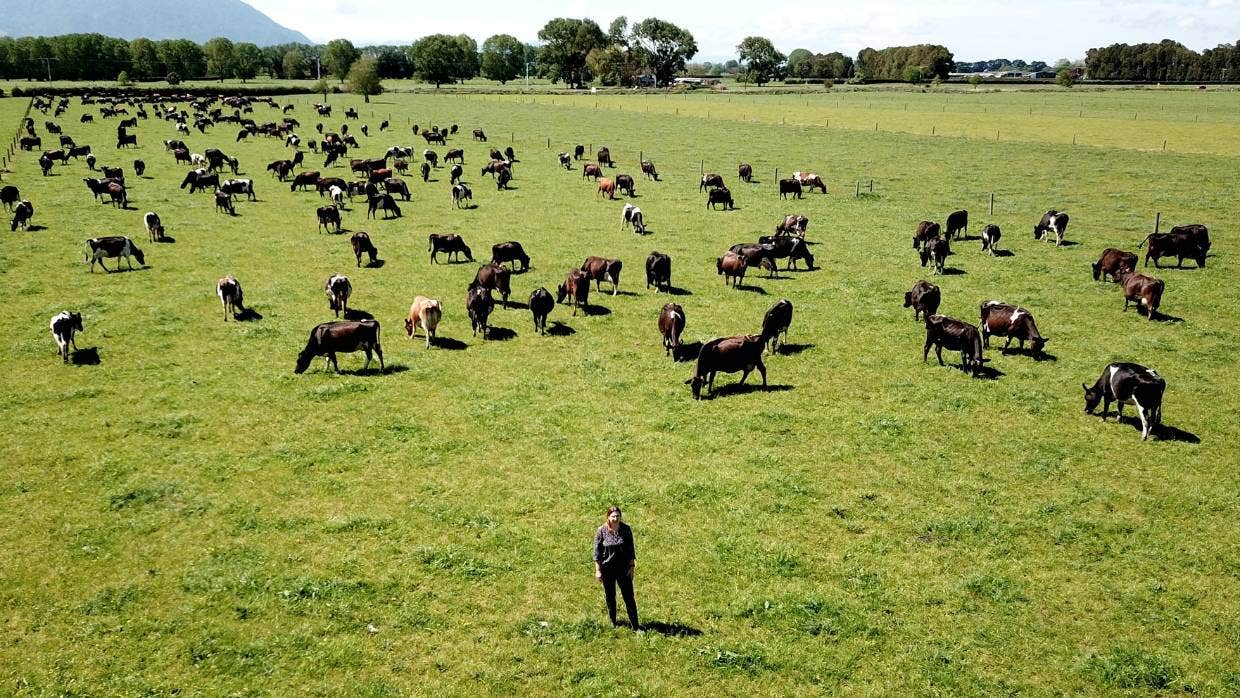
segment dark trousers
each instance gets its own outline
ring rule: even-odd
[[[604,569],[602,581],[609,617],[614,626],[617,621],[617,609],[615,588],[618,583],[625,604],[630,624],[634,630],[639,629],[638,614],[633,588],[632,579],[628,574],[628,568],[620,570],[612,570]]]

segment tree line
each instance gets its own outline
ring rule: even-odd
[[[1114,44],[1106,47],[1089,49],[1085,62],[1086,74],[1089,79],[1149,82],[1182,82],[1240,80],[1240,40],[1234,44],[1223,44],[1199,53],[1169,39],[1158,43],[1130,44]]]

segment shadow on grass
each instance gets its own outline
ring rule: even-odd
[[[154,242],[157,244],[172,244],[176,243],[176,238],[169,236],[165,235]]]
[[[637,297],[639,294],[629,291],[624,291],[616,290],[615,294],[612,294],[605,291],[600,291],[596,289],[595,293],[602,295],[608,296]]]
[[[953,267],[945,267],[942,273],[943,276],[949,276],[964,275],[968,273],[964,270]]]
[[[372,361],[371,366],[363,369],[341,370],[340,374],[344,375],[361,376],[369,376],[395,374],[406,372],[410,369],[402,364],[388,363],[381,369],[376,365],[378,361]],[[326,370],[330,371],[330,367]]]
[[[576,333],[576,330],[569,326],[559,321],[552,321],[547,328],[547,334],[559,337],[570,336]]]
[[[343,314],[345,320],[354,321],[367,320],[375,318],[372,314],[364,310],[351,308],[347,308]]]
[[[431,346],[435,348],[451,351],[458,351],[465,350],[469,345],[457,339],[448,337],[437,336],[431,340]]]
[[[507,302],[506,307],[501,301],[499,304],[500,308],[510,310],[514,309],[519,310],[528,310],[529,308],[528,303],[522,301],[514,300],[510,298]]]
[[[264,316],[251,307],[242,309],[241,311],[233,314],[234,320],[241,322],[248,322],[262,320]]]
[[[670,295],[675,296],[683,296],[692,295],[692,292],[687,289],[679,287],[673,286],[669,286],[666,292]]]
[[[30,232],[36,232],[40,231],[47,230],[46,226],[34,224],[27,226],[26,230]]]
[[[659,621],[649,621],[642,624],[641,628],[651,633],[656,633],[670,637],[697,637],[702,635],[702,630],[679,623],[671,623]]]
[[[364,268],[375,268],[375,269],[384,267],[386,263],[385,260],[380,259],[376,259],[371,261],[364,265]]]
[[[1068,240],[1064,240],[1057,246],[1062,247],[1072,247],[1080,245],[1081,243],[1074,241]]]
[[[735,289],[754,293],[761,295],[767,295],[767,292],[760,286],[742,284],[734,286]]]
[[[1001,250],[994,250],[994,256],[1000,258],[1006,258],[1013,257],[1016,255],[1010,250],[1003,249]]]
[[[595,304],[588,304],[582,308],[582,310],[586,316],[593,317],[609,316],[612,311],[607,307]]]
[[[1153,314],[1148,315],[1153,321],[1158,322],[1177,323],[1184,322],[1184,319],[1179,317],[1166,314],[1156,310],[1150,312]],[[1139,308],[1137,312],[1141,312]]]
[[[1159,440],[1166,441],[1175,441],[1184,443],[1197,444],[1201,443],[1201,439],[1194,434],[1172,426],[1160,425],[1151,429],[1152,435]],[[1139,433],[1142,428],[1139,416],[1126,415],[1118,420],[1134,429]]]
[[[781,355],[795,355],[807,350],[815,347],[813,343],[803,344],[786,343],[788,344],[781,344],[775,353]]]
[[[683,362],[696,360],[704,343],[700,341],[683,343],[674,350],[672,357],[675,362]]]
[[[485,339],[488,341],[507,341],[516,337],[517,333],[513,330],[509,328],[494,326],[488,326]]]
[[[83,349],[78,349],[73,351],[70,356],[70,363],[76,366],[83,366],[88,365],[90,366],[99,365],[101,361],[97,347],[91,347]]]
[[[759,383],[749,382],[742,384],[738,382],[716,387],[711,394],[710,399],[717,397],[726,397],[732,395],[748,394],[754,392],[785,392],[794,390],[794,386],[786,385],[771,384],[764,386]],[[750,376],[750,381],[752,381],[753,376]]]

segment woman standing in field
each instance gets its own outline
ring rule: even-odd
[[[618,583],[625,605],[632,630],[640,630],[632,580],[635,564],[635,551],[632,529],[621,521],[622,512],[618,506],[612,505],[607,511],[606,522],[597,529],[594,542],[595,577],[603,586],[609,616],[613,625],[617,625],[615,588]]]

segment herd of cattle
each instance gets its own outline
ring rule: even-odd
[[[367,199],[367,217],[401,218],[396,199],[411,200],[404,178],[415,148],[393,145],[381,157],[348,159],[353,182],[315,170],[298,170],[306,156],[295,117],[260,124],[248,116],[258,102],[280,108],[272,99],[155,97],[142,100],[96,100],[83,96],[82,105],[99,102],[101,118],[129,116],[127,106],[136,108],[136,117],[123,119],[117,127],[117,149],[137,145],[137,135],[128,131],[153,114],[174,124],[178,133],[188,133],[190,123],[201,133],[222,121],[240,124],[236,142],[260,135],[282,139],[294,155],[268,164],[265,169],[292,191],[312,189],[331,203],[315,209],[320,231],[341,232],[341,212],[356,195]],[[980,326],[936,313],[942,300],[939,287],[920,279],[905,296],[904,303],[925,326],[924,362],[933,346],[941,366],[943,348],[961,352],[961,367],[976,376],[982,371],[990,336],[1005,337],[1004,355],[1013,341],[1039,358],[1047,342],[1028,309],[991,299],[980,305]],[[717,372],[741,372],[741,384],[754,369],[766,380],[763,352],[774,350],[792,322],[792,302],[783,298],[766,312],[759,333],[714,339],[701,345],[690,384],[695,399],[711,393]],[[374,354],[384,367],[378,320],[347,320],[352,284],[346,275],[334,274],[323,288],[338,320],[315,326],[296,362],[295,372],[303,373],[317,355],[338,371],[336,353],[365,352],[367,368]],[[750,267],[765,268],[774,276],[781,258],[790,270],[803,260],[810,271],[816,263],[805,238],[810,219],[797,213],[780,219],[772,235],[732,246],[716,259],[716,272],[738,288]],[[1084,386],[1087,413],[1102,402],[1104,420],[1111,401],[1136,404],[1144,438],[1160,424],[1163,381],[1155,372],[1135,364],[1110,364],[1092,387]],[[219,177],[224,168],[238,175],[239,160],[214,147],[195,154],[181,139],[168,139],[162,145],[175,162],[190,166],[179,188],[214,193],[217,211],[235,215],[234,198],[257,200],[253,179]],[[506,308],[511,294],[511,274],[530,268],[530,258],[519,241],[494,244],[490,262],[480,267],[466,290],[466,309],[474,336],[487,336],[496,293]],[[547,318],[558,302],[588,312],[591,281],[599,291],[607,281],[614,296],[620,283],[622,260],[593,256],[569,271],[554,295],[543,286],[530,293],[528,305],[536,332],[547,334]],[[1110,279],[1122,287],[1125,304],[1143,305],[1150,320],[1159,310],[1165,282],[1137,272],[1138,254],[1108,247],[1093,266],[1094,280]],[[942,275],[953,240],[968,239],[968,212],[952,212],[943,226],[931,220],[918,223],[912,240],[923,265]],[[1168,256],[1204,267],[1211,243],[1205,225],[1187,225],[1145,238],[1145,266]],[[617,191],[634,198],[636,183],[631,175],[604,176],[616,164],[605,146],[581,167],[582,177],[595,179],[598,194],[614,201]],[[53,121],[44,122],[48,134],[60,134],[61,149],[43,152],[37,161],[43,174],[82,156],[93,174],[98,160],[89,145],[78,145]],[[91,272],[107,258],[145,264],[145,255],[128,236],[104,236],[86,241]],[[315,126],[320,137],[304,141],[310,152],[324,155],[323,168],[343,165],[339,158],[360,145],[344,123],[339,132],[324,132],[321,122]],[[421,329],[430,348],[443,312],[441,301],[417,296],[404,323],[410,339]],[[101,176],[83,179],[95,199],[105,196],[117,207],[129,208],[123,168],[102,166]],[[679,354],[686,315],[679,303],[665,303],[657,323],[666,354]],[[430,234],[428,242],[429,262],[474,260],[472,250],[458,234]],[[472,206],[472,192],[463,180],[464,149],[452,148],[445,155],[453,206]],[[65,311],[52,318],[51,328],[60,357],[67,363],[75,332],[83,331],[81,314]],[[493,176],[498,192],[509,188],[517,158],[510,146],[502,152],[493,148],[481,174]],[[11,229],[28,228],[35,209],[14,185],[0,187],[0,202],[13,213]],[[828,189],[819,174],[799,171],[777,183],[781,199]],[[698,190],[707,194],[706,208],[734,208],[734,200],[721,174],[702,173]],[[646,260],[647,289],[671,291],[671,256],[654,250]],[[1033,237],[1064,244],[1069,214],[1051,209],[1033,228]],[[245,309],[240,281],[227,275],[216,284],[225,319]],[[379,253],[367,232],[353,232],[349,242],[359,269],[365,256],[373,267]],[[625,202],[620,225],[644,236],[649,232],[642,209]],[[411,127],[430,144],[446,145],[458,127],[420,129]],[[982,251],[996,256],[1002,231],[992,223],[981,230]],[[149,211],[143,219],[150,241],[163,240],[166,232],[158,214]],[[25,118],[21,148],[40,149],[42,141],[31,118]],[[421,178],[426,183],[441,158],[430,148],[422,151]],[[558,152],[559,163],[570,171],[586,152],[579,144],[572,153]],[[661,181],[653,161],[641,160],[640,171],[651,182]],[[752,166],[742,162],[737,170],[741,182],[752,182]],[[32,106],[46,114],[53,102],[36,97]],[[57,117],[69,109],[69,99],[61,98],[55,108]],[[319,116],[331,115],[331,106],[315,104]],[[485,131],[474,129],[474,141],[486,142]],[[134,171],[141,176],[146,163],[134,160]],[[348,109],[345,118],[357,119],[356,110]],[[192,113],[179,105],[188,100]]]

